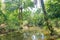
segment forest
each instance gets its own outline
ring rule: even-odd
[[[0,40],[60,40],[60,0],[0,0]]]

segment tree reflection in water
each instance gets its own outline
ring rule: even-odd
[[[32,34],[28,32],[23,34],[24,36],[24,40],[44,40],[45,38],[45,37],[43,33],[37,33],[33,34],[35,33]]]
[[[38,40],[38,37],[37,39],[36,35],[33,34],[32,36],[32,40]]]

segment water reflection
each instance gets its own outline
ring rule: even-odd
[[[34,33],[36,34],[32,33],[34,34],[28,32],[26,33],[24,33],[24,40],[44,40],[45,38],[44,34],[42,33]]]
[[[44,40],[45,37],[43,33],[41,33],[41,40]]]
[[[32,36],[32,40],[38,40],[37,36],[33,34]]]
[[[25,39],[26,37],[27,39],[27,34],[26,33],[23,34]]]
[[[28,40],[30,36],[30,34],[28,32],[23,34],[24,36],[24,40]]]

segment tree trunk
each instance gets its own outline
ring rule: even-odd
[[[46,22],[46,24],[51,33],[50,32],[50,36],[51,34],[52,36],[54,31],[48,19],[47,12],[46,12],[43,0],[41,0],[41,4],[44,15],[44,18]]]
[[[22,22],[22,5],[21,7],[22,3],[20,0],[19,11],[18,17],[19,21],[19,25],[21,28]]]

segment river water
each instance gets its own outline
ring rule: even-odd
[[[27,33],[22,34],[24,35],[24,40],[44,40],[45,38],[45,37],[43,33],[34,33],[32,34],[27,32]]]

